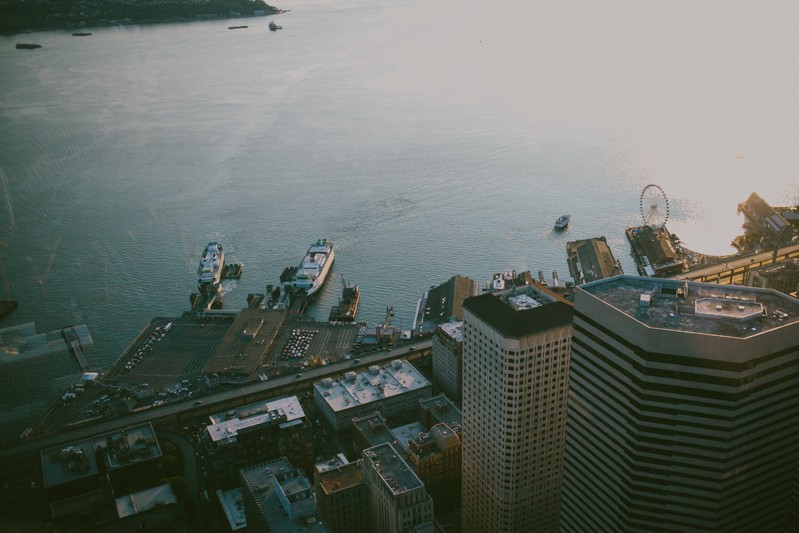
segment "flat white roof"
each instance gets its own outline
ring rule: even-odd
[[[409,424],[390,429],[391,432],[396,439],[398,443],[407,453],[409,442],[419,436],[419,434],[428,432],[427,426],[418,421]]]
[[[445,333],[450,337],[456,342],[463,342],[463,321],[452,321],[440,325],[440,327],[444,333]]]
[[[232,418],[228,412],[210,416],[212,420],[218,420],[217,423],[207,426],[208,433],[213,442],[225,441],[234,442],[238,433],[241,429],[268,423],[285,415],[286,419],[283,423],[288,423],[306,417],[301,405],[296,395],[265,402],[259,402],[238,408]]]
[[[345,410],[386,398],[399,395],[410,391],[420,389],[431,385],[429,381],[406,360],[396,360],[382,367],[373,366],[361,373],[349,372],[337,378],[327,378],[314,384],[317,393],[331,408],[335,412]]]
[[[158,486],[115,499],[119,519],[152,509],[158,506],[177,503],[177,498],[169,484],[165,484]]]
[[[244,506],[243,493],[241,487],[225,491],[217,490],[216,494],[227,518],[230,528],[234,531],[246,528],[247,524]]]

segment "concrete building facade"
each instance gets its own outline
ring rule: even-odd
[[[451,321],[438,326],[432,340],[432,356],[433,378],[439,387],[451,398],[457,401],[461,399],[462,367],[462,344],[463,338],[462,329],[463,321]]]
[[[569,302],[542,286],[534,284],[475,297],[464,301],[463,353],[462,512],[462,530],[478,532],[555,531],[558,526],[568,378],[572,323],[572,307]]]
[[[363,451],[364,478],[371,497],[371,531],[378,531],[382,533],[434,533],[433,501],[422,482],[391,444],[385,443]]]
[[[310,533],[328,533],[329,530],[317,511],[315,493],[310,483],[300,470],[295,468],[283,457],[270,462],[239,470],[248,531],[255,531],[267,533],[280,533],[288,531],[300,531]]]
[[[348,462],[342,456],[316,465],[314,473],[314,486],[319,512],[328,526],[332,533],[364,532],[369,530],[370,517],[369,504],[369,493],[364,481],[362,461]]]
[[[774,291],[733,286],[622,276],[584,285],[576,290],[567,433],[564,466],[561,523],[562,531],[762,531],[785,530],[796,486],[799,441],[799,301]]]

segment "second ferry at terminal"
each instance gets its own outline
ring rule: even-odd
[[[298,267],[292,267],[286,268],[281,276],[281,282],[288,283],[297,289],[304,290],[308,296],[313,295],[323,284],[332,266],[334,259],[334,250],[332,242],[327,239],[320,239],[315,243],[311,245]]]
[[[224,266],[224,260],[225,256],[222,246],[213,240],[205,248],[201,257],[200,264],[198,268],[198,288],[201,294],[215,294],[219,288]]]

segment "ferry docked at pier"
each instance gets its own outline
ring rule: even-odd
[[[222,246],[213,240],[205,248],[201,257],[200,264],[198,270],[198,288],[201,294],[213,294],[218,290],[224,267],[224,252]]]
[[[327,239],[319,239],[316,243],[312,244],[298,267],[291,267],[286,269],[281,277],[281,282],[287,282],[295,288],[304,290],[308,296],[313,295],[323,284],[332,266],[334,259],[334,251],[332,242]]]

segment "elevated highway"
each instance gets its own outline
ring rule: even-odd
[[[432,339],[423,341],[390,350],[364,355],[354,359],[306,370],[301,373],[268,380],[210,394],[191,400],[165,404],[161,406],[117,418],[90,423],[63,430],[56,434],[37,436],[0,449],[0,465],[5,466],[22,461],[38,461],[39,451],[149,421],[157,428],[169,424],[180,424],[186,420],[227,410],[240,405],[261,400],[310,390],[312,383],[326,377],[339,375],[346,371],[366,368],[371,365],[384,363],[396,359],[418,360],[431,354]]]
[[[704,282],[726,284],[743,284],[749,271],[753,269],[787,260],[793,258],[799,257],[799,244],[794,244],[773,250],[740,256],[717,264],[683,272],[673,277],[673,279],[681,279]]]

